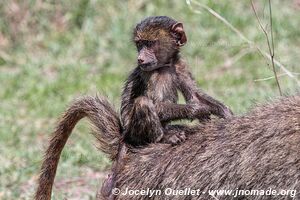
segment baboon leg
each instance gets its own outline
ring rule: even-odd
[[[112,194],[112,189],[114,188],[115,180],[115,175],[114,173],[110,173],[109,175],[108,173],[108,176],[104,181],[101,188],[101,197],[108,199],[110,199],[110,197]],[[99,197],[98,199],[100,199]]]
[[[140,140],[144,138],[144,143],[162,142],[174,145],[178,144],[186,140],[185,133],[182,126],[177,126],[167,125],[165,128],[161,123],[152,100],[146,97],[140,97],[135,100],[133,111],[133,115],[131,118],[130,134],[132,133],[133,140],[141,142],[138,144],[143,144],[143,141]],[[125,134],[125,141],[127,136],[129,134]]]
[[[137,145],[144,145],[144,144],[157,142],[161,140],[163,136],[163,128],[159,118],[156,112],[156,110],[152,100],[144,96],[136,98],[134,102],[133,107],[130,118],[130,123],[127,130],[125,130],[124,137],[126,143]]]
[[[101,197],[105,199],[106,200],[113,200],[115,199],[115,195],[111,193],[113,189],[116,188],[116,175],[122,171],[122,167],[124,166],[124,162],[126,158],[127,152],[127,148],[125,144],[121,144],[121,145],[119,148],[118,154],[116,159],[113,163],[111,172],[105,180],[102,185],[101,190]],[[100,198],[99,198],[99,199],[103,200]]]

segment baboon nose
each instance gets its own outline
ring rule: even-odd
[[[144,60],[140,58],[138,58],[138,62],[139,64],[143,64],[144,62]]]

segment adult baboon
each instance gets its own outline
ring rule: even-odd
[[[284,98],[256,108],[244,116],[235,117],[231,119],[223,119],[213,120],[186,131],[193,135],[182,145],[173,147],[166,144],[150,144],[147,148],[133,149],[128,153],[123,171],[118,173],[116,179],[116,186],[122,193],[131,190],[161,190],[161,194],[151,196],[147,195],[116,195],[114,199],[159,199],[163,200],[170,199],[273,199],[300,199],[300,195],[291,190],[300,192],[300,96]],[[290,195],[260,195],[246,196],[242,191],[235,197],[236,188],[240,190],[274,190],[278,192],[282,190],[290,190]],[[198,189],[206,194],[196,195],[167,195],[163,193],[167,188],[176,189]],[[217,190],[220,189],[232,189],[234,194],[213,197],[208,194],[209,190]]]
[[[196,127],[184,130],[189,134],[187,141],[177,147],[167,144],[150,144],[146,147],[140,148],[130,148],[127,152],[122,170],[117,173],[116,180],[116,187],[122,192],[129,190],[153,189],[162,191],[161,195],[154,195],[150,197],[146,195],[115,195],[115,199],[205,199],[215,199],[207,194],[209,190],[227,189],[236,190],[266,190],[273,189],[278,191],[282,189],[300,191],[300,95],[292,97],[287,97],[256,108],[247,114],[229,119],[219,119],[210,121]],[[87,115],[96,125],[96,135],[100,142],[101,148],[115,160],[121,142],[119,131],[112,128],[120,122],[113,121],[114,116],[107,115],[106,102],[98,98],[87,97],[75,102],[64,117],[72,122],[71,125],[76,124],[76,120]],[[36,198],[40,200],[50,199],[52,186],[56,169],[57,161],[50,157],[48,161],[55,161],[53,167],[46,167],[42,173]],[[267,195],[245,196],[224,195],[216,198],[221,199],[291,199],[292,195],[288,196],[280,195]],[[168,188],[174,189],[183,189],[188,188],[207,192],[198,196],[194,195],[175,195],[167,196],[163,191]],[[112,117],[112,122],[109,126],[97,120],[100,117]],[[293,194],[295,199],[300,199],[299,194]],[[105,199],[99,192],[98,199]],[[64,127],[57,126],[64,132]],[[112,134],[107,134],[110,129]]]

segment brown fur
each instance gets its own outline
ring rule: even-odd
[[[168,188],[177,189],[187,187],[204,191],[211,189],[267,189],[271,187],[275,189],[296,189],[299,193],[300,187],[300,95],[292,97],[287,97],[272,103],[258,107],[246,115],[230,119],[210,121],[192,128],[184,127],[185,131],[191,135],[186,142],[179,146],[174,146],[166,144],[151,144],[142,148],[130,147],[122,164],[122,170],[117,172],[116,187],[124,191],[126,187],[133,189],[163,189]],[[111,116],[112,111],[105,100],[100,98],[84,97],[72,104],[58,125],[56,132],[59,136],[54,135],[47,152],[55,151],[53,154],[47,154],[43,164],[35,200],[49,200],[60,152],[64,145],[57,146],[61,141],[65,141],[77,120],[84,116],[89,116],[96,129],[96,136],[99,140],[101,149],[105,152],[115,161],[119,146],[123,144],[120,134],[116,128],[118,123],[117,116]],[[204,195],[198,197],[184,196],[162,196],[154,196],[152,199],[215,199]],[[116,199],[150,199],[144,196],[115,196]],[[248,199],[270,199],[270,196],[252,196]],[[273,199],[291,199],[285,196],[278,196]],[[219,199],[233,199],[233,196],[223,196]],[[98,199],[108,199],[99,192]],[[293,199],[300,199],[299,194]],[[247,199],[245,196],[238,199]]]
[[[129,76],[125,84],[122,95],[121,110],[121,119],[125,143],[135,146],[143,145],[155,142],[163,142],[175,144],[184,140],[184,132],[169,125],[170,121],[183,119],[195,119],[197,118],[201,120],[209,118],[209,114],[214,114],[220,117],[232,117],[232,112],[226,106],[199,90],[186,65],[180,57],[179,53],[180,47],[186,43],[187,39],[182,24],[166,16],[154,16],[145,19],[136,25],[133,36],[138,52],[138,65]],[[177,104],[178,98],[178,91],[182,92],[187,104]],[[171,135],[175,137],[168,137]]]
[[[179,146],[172,146],[165,144],[152,144],[142,148],[132,148],[128,151],[128,155],[122,171],[117,174],[115,186],[124,192],[126,188],[133,189],[152,189],[163,190],[167,188],[178,189],[191,188],[206,192],[210,189],[265,189],[288,189],[300,191],[300,96],[284,98],[269,104],[258,107],[246,115],[223,120],[213,120],[193,128],[186,128],[186,132],[194,134]],[[151,198],[144,196],[114,196],[118,200],[154,199],[159,200],[178,199],[215,199],[207,194],[199,196],[167,196],[163,194]],[[292,199],[287,196],[253,196],[234,198],[230,196],[221,196],[217,199]],[[298,194],[294,199],[300,199],[300,195]]]
[[[121,128],[120,122],[117,114],[105,99],[97,97],[83,97],[72,103],[60,120],[51,140],[48,148],[45,154],[44,160],[41,169],[41,173],[38,182],[38,187],[35,196],[36,200],[51,200],[51,193],[57,167],[61,152],[77,122],[84,117],[87,117],[94,126],[94,135],[97,139],[100,150],[108,154],[111,159],[115,160],[119,151],[119,144],[121,140],[120,130]]]

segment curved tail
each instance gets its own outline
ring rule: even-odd
[[[109,155],[112,160],[115,159],[118,152],[119,143],[121,139],[121,124],[118,115],[114,110],[107,100],[100,97],[96,97],[86,96],[74,101],[69,107],[59,122],[54,132],[53,137],[50,141],[50,144],[46,152],[44,160],[41,169],[41,173],[38,182],[38,186],[35,198],[37,200],[50,200],[52,188],[60,155],[73,129],[79,120],[87,116],[89,120],[92,123],[94,131],[93,135],[97,138],[100,150]]]

